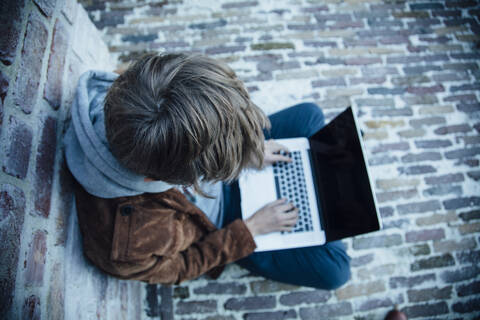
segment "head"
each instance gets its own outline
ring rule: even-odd
[[[224,63],[202,55],[179,54],[149,54],[142,57],[117,78],[109,90],[105,99],[105,122],[107,138],[112,152],[121,163],[134,172],[153,179],[181,185],[194,185],[198,191],[199,181],[231,181],[237,178],[242,169],[249,167],[259,167],[263,161],[264,143],[263,129],[270,126],[268,119],[265,115],[251,100],[243,84],[236,76],[233,70]]]

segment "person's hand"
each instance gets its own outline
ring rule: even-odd
[[[244,222],[252,235],[253,236],[280,231],[291,231],[295,225],[298,217],[298,208],[295,208],[292,203],[287,203],[285,199],[279,199],[270,203],[269,203],[260,209]]]
[[[280,153],[282,151],[289,154],[289,150],[284,146],[278,143],[275,140],[271,139],[266,141],[265,142],[265,149],[264,160],[262,166],[262,168],[267,167],[265,166],[271,165],[278,161],[289,162],[293,161],[292,160],[291,158],[287,156]]]

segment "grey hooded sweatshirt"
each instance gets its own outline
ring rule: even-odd
[[[145,176],[137,174],[120,164],[110,151],[106,137],[104,115],[104,99],[111,85],[118,75],[114,73],[102,71],[88,71],[80,76],[77,88],[76,95],[71,108],[71,121],[64,138],[66,160],[69,169],[75,178],[87,192],[101,198],[114,198],[124,196],[133,196],[145,193],[156,193],[165,191],[173,187],[179,187],[160,181],[144,182]],[[202,184],[203,190],[217,198],[209,199],[199,196],[194,197],[195,203],[209,218],[219,228],[221,224],[222,190],[222,183]]]

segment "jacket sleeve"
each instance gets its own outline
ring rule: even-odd
[[[179,283],[185,280],[193,279],[207,272],[213,268],[224,265],[242,258],[253,252],[256,246],[254,241],[250,233],[242,220],[238,219],[233,222],[224,228],[211,232],[201,239],[193,243],[184,250],[168,256],[160,256],[154,255],[146,261],[145,266],[152,265],[137,274],[131,275],[133,279],[148,281],[150,283]]]
[[[194,214],[177,210],[180,208],[185,209],[186,205],[184,202],[179,208],[143,208],[139,210],[134,206],[124,205],[119,206],[116,214],[112,242],[112,249],[110,258],[116,267],[116,273],[123,278],[147,281],[151,283],[178,283],[188,279],[193,279],[215,268],[245,257],[253,252],[256,247],[254,240],[243,220],[238,219],[221,229],[216,229],[205,224],[207,220],[200,211]]]

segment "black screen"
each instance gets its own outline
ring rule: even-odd
[[[310,143],[312,162],[322,224],[326,234],[326,240],[331,241],[378,230],[380,229],[374,198],[367,171],[366,164],[362,151],[351,107],[349,107],[309,139]]]

